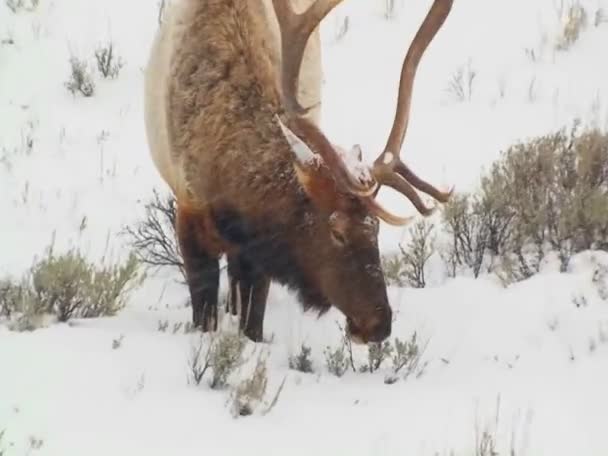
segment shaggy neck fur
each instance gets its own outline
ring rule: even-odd
[[[168,95],[168,135],[171,148],[183,170],[188,201],[212,211],[219,234],[238,246],[243,253],[268,276],[298,291],[305,307],[315,307],[323,311],[329,308],[329,303],[318,290],[318,277],[307,276],[304,272],[312,269],[306,250],[320,252],[313,245],[316,239],[327,238],[326,215],[320,214],[306,196],[296,177],[293,166],[294,157],[274,118],[282,111],[276,75],[269,46],[271,36],[256,3],[249,0],[182,0],[181,10],[177,12],[173,40],[174,51],[170,67]]]

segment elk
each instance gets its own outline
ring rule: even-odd
[[[155,40],[146,72],[145,115],[147,136],[153,163],[174,194],[177,203],[176,232],[185,267],[191,300],[193,323],[204,331],[216,331],[219,282],[219,260],[224,253],[228,258],[231,287],[240,293],[241,330],[253,341],[262,341],[266,302],[271,281],[278,282],[295,291],[304,310],[315,309],[321,316],[333,306],[345,315],[347,332],[354,343],[380,342],[391,335],[392,317],[378,247],[379,220],[402,227],[414,219],[389,213],[376,199],[380,186],[389,186],[404,195],[424,217],[432,214],[439,203],[448,202],[453,190],[442,191],[417,176],[399,157],[407,128],[414,79],[419,60],[449,14],[454,0],[434,0],[411,44],[402,65],[394,120],[385,148],[371,166],[363,163],[359,145],[347,150],[330,142],[319,126],[320,54],[318,47],[318,24],[343,0],[298,0],[307,7],[300,13],[289,0],[268,0],[260,11],[260,3],[249,0],[179,0]],[[437,203],[432,207],[425,206],[416,190],[431,196]]]

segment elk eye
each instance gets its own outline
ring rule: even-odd
[[[332,239],[335,243],[341,247],[344,247],[346,244],[346,239],[344,235],[340,232],[336,230],[331,230],[331,235]]]

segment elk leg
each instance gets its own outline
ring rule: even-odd
[[[200,226],[196,214],[180,209],[178,204],[176,219],[176,232],[180,249],[182,255],[191,299],[193,324],[196,327],[200,327],[204,332],[217,330],[217,314],[219,286],[219,259],[210,254],[204,247],[201,241],[201,233],[196,232]]]
[[[226,312],[234,316],[238,315],[240,293],[239,284],[239,271],[238,256],[231,255],[227,255],[227,273],[229,284],[229,298],[227,302]]]
[[[270,279],[251,262],[244,255],[240,254],[229,259],[231,280],[231,290],[234,285],[234,291],[238,286],[238,297],[236,293],[232,294],[231,305],[236,308],[237,301],[240,301],[240,330],[251,340],[255,342],[259,342],[263,341],[263,325],[267,298],[269,293]]]

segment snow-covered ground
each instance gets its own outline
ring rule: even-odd
[[[335,455],[475,455],[475,429],[497,429],[498,454],[608,456],[608,305],[591,279],[598,263],[608,264],[606,254],[577,254],[567,274],[549,264],[541,274],[505,289],[492,277],[449,279],[420,290],[391,288],[391,302],[397,314],[393,335],[407,340],[415,330],[428,345],[422,359],[428,363],[423,376],[385,385],[388,366],[373,374],[348,372],[340,379],[326,372],[323,349],[338,344],[337,311],[319,319],[303,314],[286,290],[273,286],[265,328],[269,343],[269,395],[287,378],[277,405],[268,415],[234,419],[227,408],[228,392],[187,384],[187,360],[195,335],[158,331],[158,321],[189,321],[191,311],[183,306],[187,291],[165,276],[151,277],[116,318],[82,320],[19,334],[0,326],[0,431],[7,456],[30,454],[61,456],[194,454]],[[148,156],[142,114],[142,71],[157,23],[158,4],[151,0],[87,2],[80,0],[42,0],[35,11],[14,14],[1,2],[0,20],[0,276],[21,274],[54,238],[57,250],[76,244],[98,259],[108,246],[114,255],[125,254],[125,240],[116,233],[140,217],[153,188],[165,190]],[[464,190],[475,188],[481,171],[512,143],[565,126],[577,117],[603,128],[608,127],[608,66],[605,59],[608,23],[594,24],[596,11],[608,11],[607,0],[580,0],[589,13],[588,26],[567,52],[553,50],[563,25],[557,2],[548,0],[475,1],[456,0],[450,17],[422,60],[415,86],[411,121],[402,156],[429,181]],[[370,161],[381,151],[392,119],[399,65],[431,0],[399,1],[395,20],[382,17],[383,2],[346,1],[323,24],[325,78],[323,125],[331,139],[346,146],[359,142]],[[71,52],[92,62],[94,48],[112,38],[125,64],[117,80],[96,79],[96,93],[92,98],[74,97],[65,89]],[[446,88],[461,65],[475,72],[470,97],[458,102]],[[316,373],[306,374],[288,369],[288,357],[304,342],[311,346]],[[381,247],[385,251],[395,250],[404,230],[382,226]],[[386,204],[403,212],[413,210],[391,192],[381,192]],[[349,31],[339,40],[336,33],[345,16],[349,16]],[[359,346],[354,353],[360,362],[367,354]],[[78,230],[86,216],[86,229]],[[118,348],[112,342],[123,336]]]

